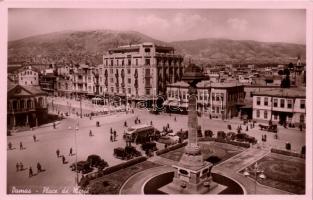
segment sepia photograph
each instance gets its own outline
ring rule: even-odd
[[[127,195],[175,195],[179,194],[220,195],[306,195],[306,174],[307,164],[306,147],[309,122],[306,89],[307,77],[307,8],[226,8],[79,8],[9,7],[7,11],[7,51],[6,146],[6,193],[11,196],[24,194]]]

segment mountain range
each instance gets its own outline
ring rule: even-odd
[[[122,45],[133,44],[145,42],[153,42],[159,45],[171,46],[175,48],[177,53],[183,54],[186,58],[191,58],[196,62],[207,64],[248,63],[285,63],[295,62],[296,57],[300,56],[305,61],[306,46],[301,44],[281,43],[272,43],[247,40],[235,40],[215,38],[207,38],[203,39],[168,42],[161,41],[135,31],[92,30],[87,31],[65,31],[33,36],[13,41],[9,41],[8,46],[8,56],[9,62],[31,59],[34,63],[44,59],[47,62],[80,62],[87,61],[96,64],[101,64],[102,60],[102,56],[108,49]]]

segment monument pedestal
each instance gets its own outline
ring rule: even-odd
[[[168,194],[218,194],[227,188],[226,186],[217,183],[213,181],[210,172],[212,168],[212,164],[208,162],[203,162],[203,165],[199,167],[193,167],[184,165],[180,163],[177,165],[173,165],[174,168],[176,168],[175,173],[173,180],[170,184],[164,186],[159,189],[161,191]]]

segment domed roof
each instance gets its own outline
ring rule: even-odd
[[[205,79],[205,75],[203,73],[201,68],[196,65],[192,63],[190,63],[187,68],[186,68],[182,77],[182,80],[189,83],[190,82],[198,83],[199,82],[204,79]]]

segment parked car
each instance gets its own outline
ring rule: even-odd
[[[73,170],[71,171],[76,171],[80,173],[80,171],[83,175],[84,174],[91,172],[93,170],[90,166],[90,163],[86,161],[79,161],[79,162],[71,164],[70,167]]]

